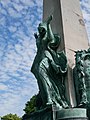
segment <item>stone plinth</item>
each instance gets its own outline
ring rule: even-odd
[[[86,109],[79,108],[75,108],[73,109],[65,109],[57,111],[56,118],[56,120],[87,120],[87,114]]]

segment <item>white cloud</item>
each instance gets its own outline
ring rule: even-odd
[[[23,111],[22,110],[24,109],[25,105],[25,103],[29,100],[31,96],[38,92],[36,86],[36,82],[31,79],[29,80],[31,81],[27,80],[26,79],[27,84],[24,85],[23,83],[23,86],[19,86],[15,88],[13,86],[9,85],[8,88],[7,93],[3,94],[0,95],[0,107],[2,111],[0,111],[0,115],[4,115],[8,113],[15,113],[19,115],[19,116],[23,115]],[[15,83],[12,83],[17,85],[19,83],[16,81],[14,82],[15,81],[11,81],[13,82]],[[1,84],[1,86],[5,86],[3,85]]]
[[[88,36],[89,42],[90,44],[90,0],[82,0],[81,2],[82,12],[85,20],[86,28]]]
[[[10,2],[10,0],[0,0],[0,1],[3,5],[4,6],[6,7]]]
[[[35,0],[36,4],[38,7],[42,7],[43,0]]]
[[[36,49],[35,40],[33,36],[34,33],[36,29],[36,27],[39,22],[40,16],[39,18],[35,15],[39,15],[41,8],[40,8],[42,3],[39,1],[38,0],[39,3],[38,4],[34,3],[36,1],[28,0],[22,0],[20,3],[20,0],[14,0],[16,1],[10,0],[1,0],[0,3],[1,4],[2,2],[3,6],[3,7],[0,8],[2,11],[1,13],[0,11],[0,16],[2,13],[2,17],[0,19],[2,23],[2,33],[0,30],[0,37],[2,37],[2,41],[0,41],[2,43],[0,47],[2,55],[0,62],[0,91],[1,89],[0,96],[0,116],[10,113],[17,114],[21,116],[24,112],[23,111],[24,106],[25,108],[25,103],[29,100],[31,96],[37,93],[38,91],[37,81],[36,81],[34,76],[30,71],[31,66],[35,55],[36,53]],[[36,14],[35,9],[37,10],[37,14]],[[34,10],[34,6],[38,6],[35,8]]]
[[[8,76],[5,70],[5,67],[1,66],[0,71],[0,82],[7,82],[5,81],[9,80],[10,77]]]
[[[35,5],[34,2],[34,0],[21,0],[21,2],[25,5],[32,7]]]
[[[12,94],[10,93],[6,93],[8,94],[4,94],[2,97],[4,98],[3,103],[4,104],[0,104],[0,114],[4,115],[10,113],[14,113],[15,115],[15,113],[19,115],[21,115],[23,112],[19,109],[21,109],[20,103],[17,101],[21,101],[21,96]]]
[[[17,4],[13,2],[13,5],[15,9],[19,12],[23,9],[24,9],[24,6],[23,6],[19,4]],[[15,1],[16,3],[16,0]]]
[[[4,16],[0,18],[0,25],[5,25],[5,16]]]
[[[0,83],[0,90],[7,90],[9,88],[7,86],[2,83]]]
[[[15,26],[11,26],[8,28],[10,31],[11,32],[16,32],[17,28]]]
[[[15,10],[11,7],[9,7],[8,10],[9,15],[14,18],[16,18],[21,17],[21,14],[20,14]]]

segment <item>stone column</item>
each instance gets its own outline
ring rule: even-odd
[[[88,48],[88,43],[86,31],[85,26],[83,19],[82,13],[80,9],[80,5],[79,0],[43,0],[43,19],[45,20],[49,15],[53,14],[52,28],[54,33],[58,33],[61,37],[62,40],[60,46],[59,50],[65,50],[67,58],[68,58],[68,74],[67,76],[68,80],[66,85],[67,87],[67,95],[70,97],[68,98],[70,101],[72,106],[74,106],[76,105],[75,94],[73,79],[73,75],[72,73],[75,63],[74,51],[86,49]]]

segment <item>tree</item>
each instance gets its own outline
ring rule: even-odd
[[[14,115],[10,113],[11,114],[4,115],[6,116],[1,117],[1,120],[20,120],[22,119],[15,114]]]
[[[35,111],[36,105],[36,96],[38,95],[34,95],[30,100],[31,101],[27,101],[27,103],[25,105],[25,109],[23,109],[26,115],[27,114],[28,114]]]

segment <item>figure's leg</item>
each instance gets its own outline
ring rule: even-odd
[[[49,105],[53,104],[52,99],[52,93],[53,87],[51,81],[50,83],[50,79],[46,70],[42,68],[40,68],[39,71],[39,82],[38,80],[40,90],[41,92],[41,94],[44,105]]]
[[[58,93],[57,100],[60,105],[61,106],[63,107],[61,108],[69,108],[69,104],[66,99],[65,94],[65,86],[63,82],[62,83],[63,78],[65,80],[64,78],[60,76],[60,79],[59,77],[58,82],[55,82],[58,90]]]

